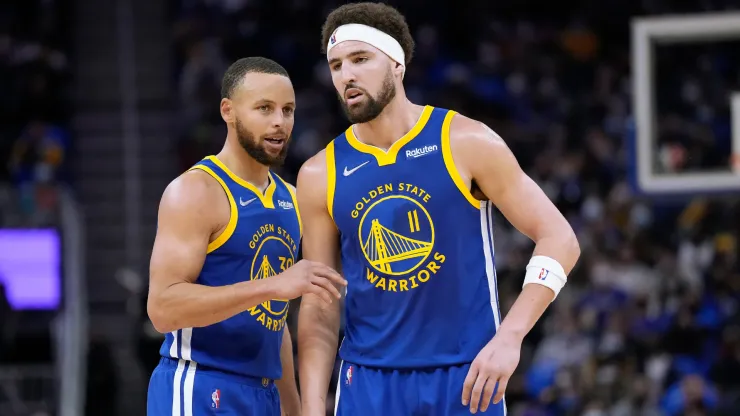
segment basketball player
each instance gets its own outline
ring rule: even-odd
[[[345,307],[345,337],[339,350],[342,360],[335,412],[342,416],[410,415],[447,416],[482,412],[493,415],[505,415],[504,391],[518,363],[522,340],[562,288],[581,251],[573,230],[544,193],[522,170],[502,139],[486,125],[449,110],[410,103],[401,84],[415,45],[403,16],[389,6],[372,2],[343,5],[327,16],[322,35],[332,79],[351,126],[301,168],[297,186],[304,226],[303,257],[340,269],[347,280]],[[325,304],[310,294],[303,297],[298,328],[300,378],[303,416],[322,416],[336,350],[340,316],[339,303]],[[514,226],[537,244],[524,274],[523,290],[502,323],[494,262],[492,214],[495,205]]]
[[[155,328],[167,336],[160,350],[162,357],[151,377],[148,394],[148,412],[149,416],[208,415],[281,415],[281,409],[288,415],[300,414],[300,404],[293,375],[292,350],[289,333],[285,324],[289,300],[311,292],[324,302],[335,303],[342,297],[331,282],[341,287],[343,279],[326,266],[305,260],[294,264],[301,236],[301,224],[293,188],[269,169],[284,160],[294,121],[295,94],[288,74],[279,64],[264,58],[239,59],[225,73],[222,84],[221,114],[228,127],[225,145],[219,155],[207,157],[171,183],[164,192],[159,209],[157,234],[152,252],[148,313]]]

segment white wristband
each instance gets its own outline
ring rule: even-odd
[[[528,264],[526,268],[526,273],[523,286],[531,283],[543,285],[551,289],[555,294],[554,300],[567,282],[567,277],[563,268],[558,261],[546,256],[533,256]]]

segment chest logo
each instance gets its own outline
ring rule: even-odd
[[[368,282],[377,288],[385,291],[402,292],[416,288],[430,280],[431,276],[437,273],[445,259],[443,254],[435,251],[435,226],[427,206],[431,197],[423,188],[407,183],[388,183],[372,189],[355,204],[350,216],[359,220],[357,233],[359,240],[360,248],[366,262],[366,277]]]
[[[249,244],[250,248],[255,250],[250,269],[250,280],[268,279],[284,271],[294,264],[298,246],[286,229],[274,224],[263,224],[253,236]],[[279,331],[283,329],[287,316],[288,300],[274,299],[262,303],[247,310],[247,312],[266,328],[273,331]]]
[[[369,206],[361,219],[359,227],[360,243],[366,259],[376,271],[389,275],[401,275],[409,273],[418,267],[431,253],[434,242],[434,226],[430,215],[426,209],[416,200],[404,195],[392,195],[380,199]]]
[[[278,200],[278,206],[279,206],[284,209],[289,210],[294,209],[294,204],[291,202],[286,201],[282,200]]]
[[[346,177],[351,175],[359,169],[366,165],[370,161],[365,161],[365,162],[350,169],[349,170],[347,166],[346,165],[343,172],[343,176],[345,176]]]
[[[437,145],[425,145],[425,146],[413,149],[407,150],[405,152],[406,159],[413,159],[429,155],[435,153],[439,150]]]

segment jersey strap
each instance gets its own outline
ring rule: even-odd
[[[217,181],[224,191],[228,199],[230,207],[230,219],[224,231],[214,240],[208,244],[207,253],[211,253],[226,243],[235,231],[238,220],[238,211],[236,203],[232,193],[227,185],[221,177],[212,169],[204,164],[199,163],[187,171],[200,170],[206,173]]]

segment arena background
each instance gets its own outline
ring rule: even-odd
[[[390,1],[406,15],[418,46],[404,83],[412,101],[450,108],[487,123],[505,139],[525,168],[564,213],[578,234],[583,254],[563,293],[526,339],[519,368],[506,393],[510,415],[740,415],[740,218],[738,166],[740,150],[740,122],[732,123],[732,95],[740,89],[740,21],[737,0],[539,0]],[[243,56],[263,55],[287,67],[297,91],[298,108],[290,155],[280,174],[292,182],[301,163],[346,128],[320,48],[320,26],[330,10],[343,2],[310,0],[4,0],[0,10],[0,416],[144,415],[148,377],[157,362],[160,339],[144,313],[149,259],[159,198],[166,184],[201,157],[219,150],[226,132],[218,111],[220,77],[230,62]],[[532,244],[500,218],[496,230],[496,260],[504,312],[519,291]],[[632,19],[667,15],[691,19],[662,21]],[[290,326],[294,330],[297,302],[292,303]],[[740,98],[736,100],[735,118],[740,120]],[[711,20],[693,19],[711,12]]]

